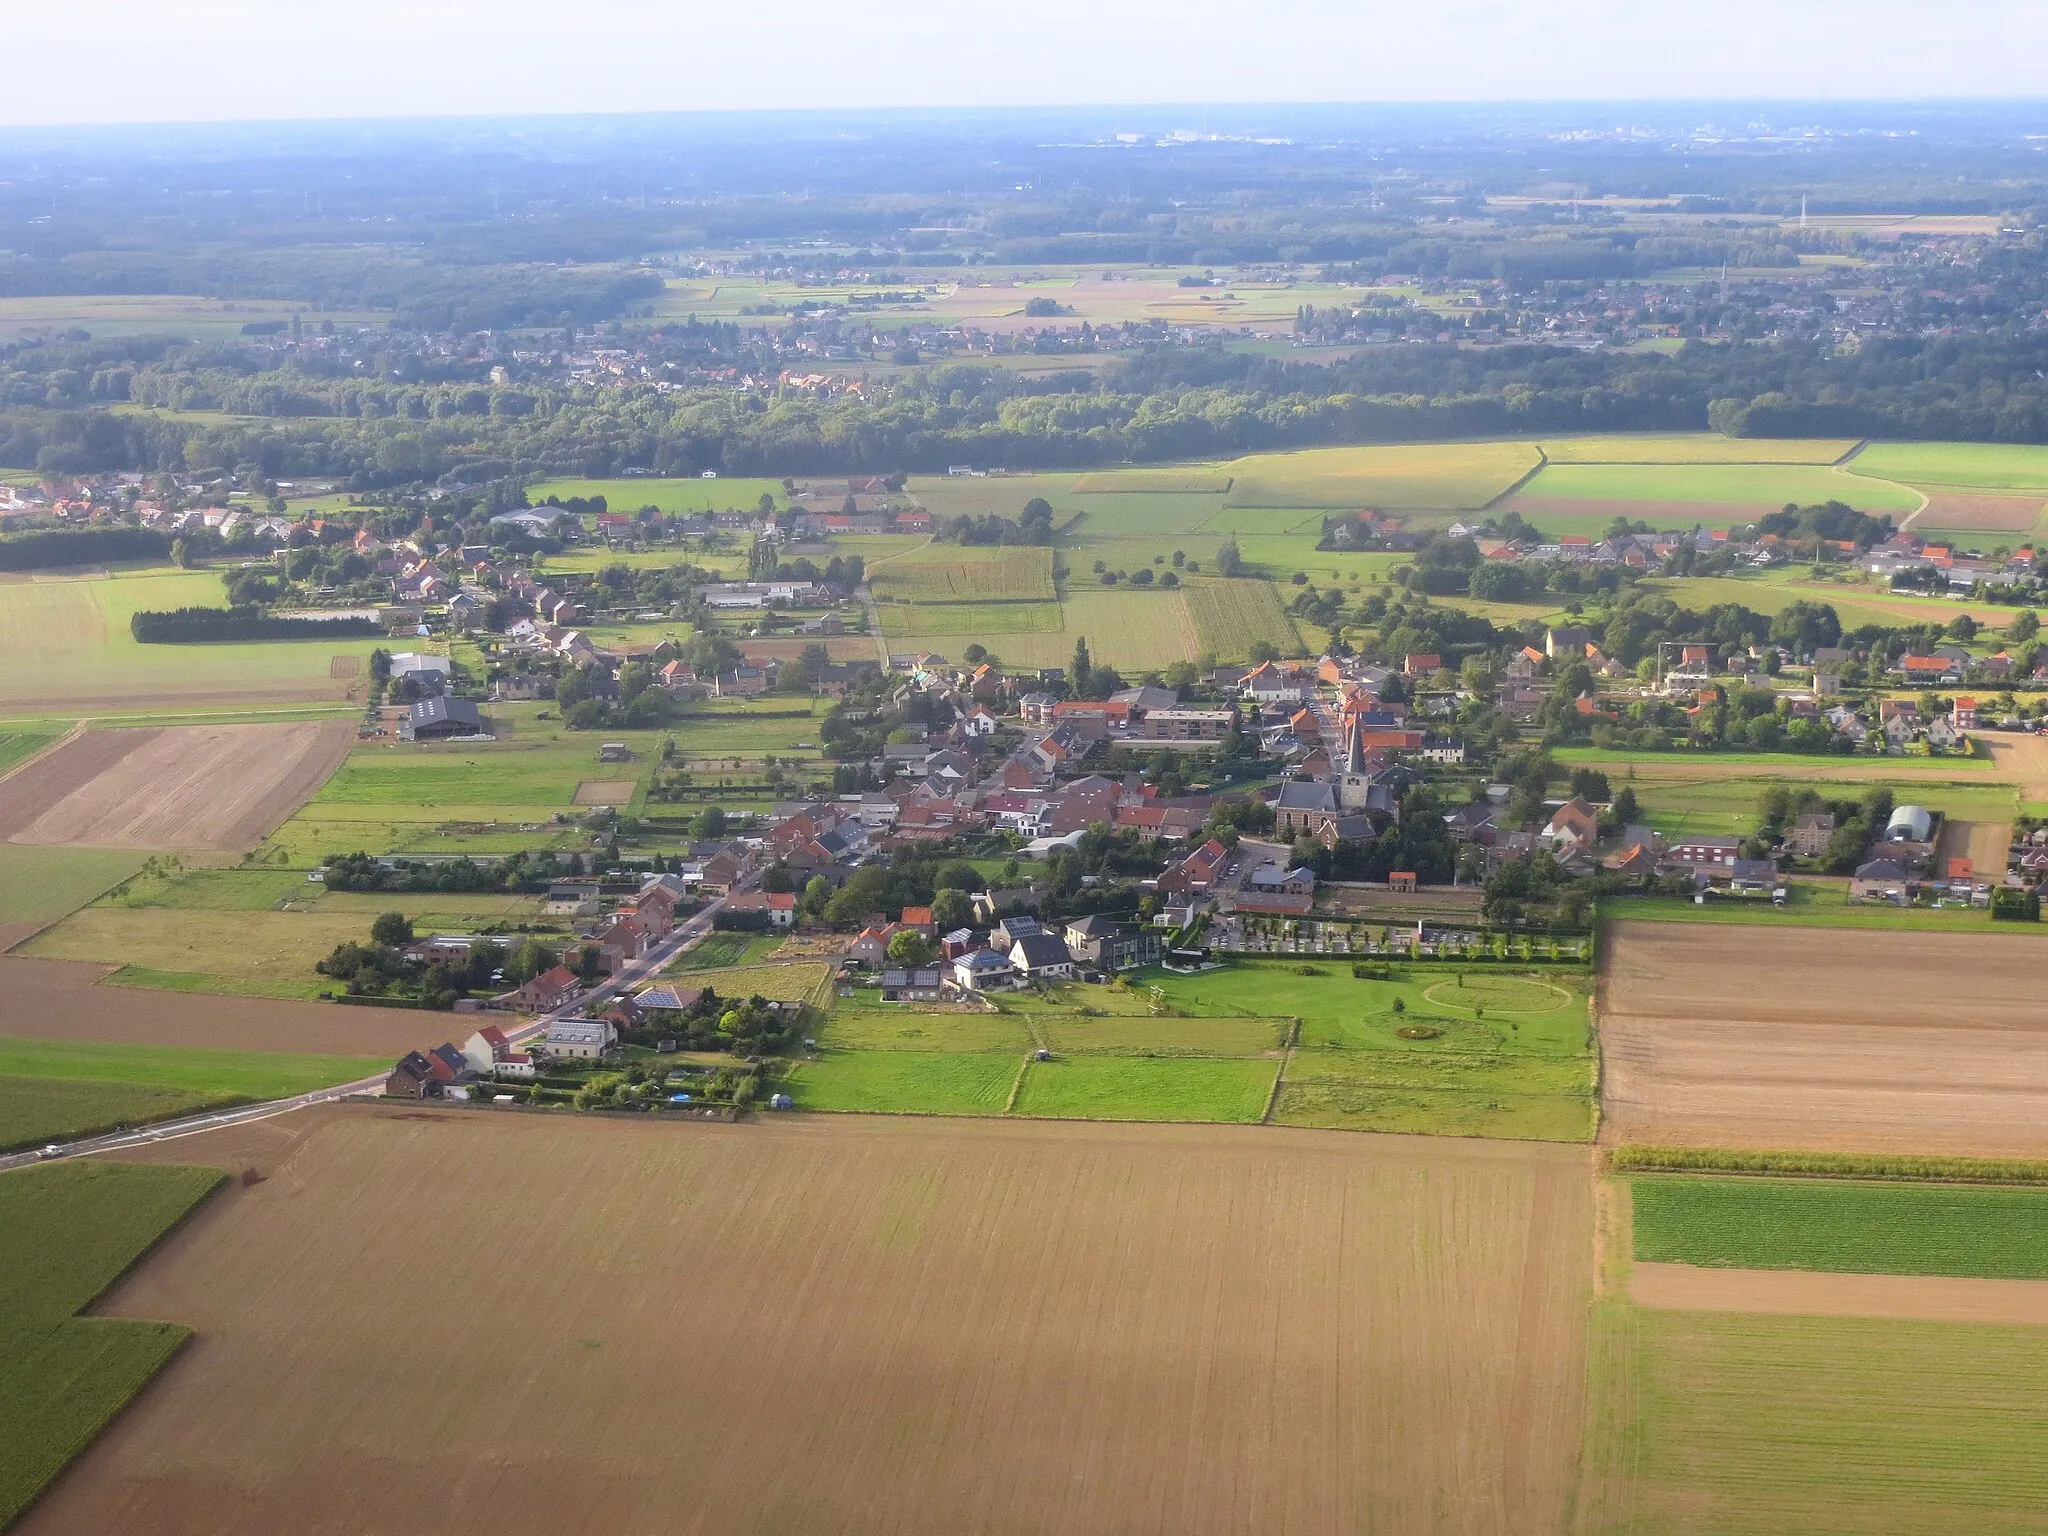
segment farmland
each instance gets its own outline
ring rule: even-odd
[[[711,479],[635,477],[603,479],[549,478],[533,482],[528,488],[528,500],[538,507],[551,496],[563,501],[603,496],[610,510],[630,514],[650,505],[667,514],[735,510],[751,512],[765,493],[783,501],[784,493],[780,480],[724,477]]]
[[[1685,434],[1612,434],[1579,438],[1541,439],[1539,443],[1547,460],[1554,465],[1593,464],[1686,464],[1690,465],[1755,464],[1835,465],[1858,446],[1855,439],[1802,440],[1798,439],[1736,439],[1713,433]]]
[[[1228,499],[1231,506],[1255,508],[1323,507],[1398,510],[1482,507],[1511,488],[1541,462],[1536,449],[1530,444],[1484,442],[1300,450],[1294,453],[1253,455],[1221,466],[1233,479]]]
[[[1917,442],[1909,443],[1871,443],[1849,463],[1853,473],[1931,488],[2048,492],[2048,448],[2036,445],[1966,443]]]
[[[175,1353],[189,1333],[177,1323],[77,1317],[222,1181],[224,1175],[213,1169],[83,1163],[0,1175],[0,1336],[7,1364],[0,1371],[0,1420],[9,1430],[0,1440],[0,1525],[9,1525],[49,1482],[98,1435]]]
[[[177,1314],[208,1341],[134,1408],[21,1527],[30,1536],[75,1529],[272,1531],[344,1490],[352,1520],[396,1536],[480,1520],[512,1536],[584,1519],[618,1530],[675,1521],[704,1532],[770,1524],[847,1531],[1239,1529],[1556,1530],[1566,1521],[1582,1390],[1588,1185],[1580,1156],[1563,1150],[1224,1129],[802,1117],[747,1126],[607,1124],[591,1119],[344,1112],[196,1139],[183,1150],[272,1176],[228,1191],[110,1298],[114,1316]],[[391,1317],[516,1314],[539,1274],[562,1294],[611,1298],[574,1323],[449,1369],[428,1353],[380,1349]],[[363,1189],[450,1189],[436,1242],[358,1219]],[[393,1444],[430,1446],[443,1475],[398,1486],[375,1474]]]
[[[1832,932],[1817,946],[1813,930],[1622,922],[1610,924],[1602,955],[1603,1139],[1610,1142],[1997,1155],[2039,1155],[2048,1149],[2048,1077],[2041,1060],[2042,1023],[2012,946],[2032,947],[1995,933]]]
[[[52,574],[0,582],[0,645],[14,662],[0,678],[0,707],[43,711],[108,712],[139,707],[230,705],[344,700],[351,684],[331,676],[330,661],[336,654],[365,658],[377,642],[371,637],[192,645],[142,645],[131,638],[128,620],[136,610],[222,605],[224,591],[217,575],[205,571],[123,570],[113,574]]]
[[[1529,516],[1539,516],[1547,503],[1629,503],[1664,508],[1666,515],[1677,515],[1681,507],[1701,507],[1701,517],[1727,516],[1733,509],[1747,509],[1751,518],[1789,503],[1812,504],[1836,498],[1865,512],[1903,514],[1917,510],[1922,499],[1908,488],[1887,481],[1813,465],[1733,463],[1684,464],[1579,462],[1549,464],[1515,493],[1514,502]],[[1649,515],[1631,510],[1630,517]]]
[[[2019,1533],[2036,1529],[2048,1484],[2035,1449],[2048,1428],[2048,1330],[1975,1324],[1647,1310],[1604,1302],[1594,1307],[1590,1420],[1575,1528],[1588,1533],[1757,1533],[1802,1529],[1890,1536],[1941,1536],[1956,1530],[1959,1510],[1971,1531]]]
[[[1634,1257],[1639,1260],[1719,1267],[2048,1280],[2048,1192],[1951,1186],[1682,1176],[1632,1178]]]
[[[374,1075],[389,1065],[384,1059],[284,1053],[266,1055],[202,1049],[0,1037],[0,1151],[107,1130],[119,1124],[139,1124],[218,1105],[282,1097]]]
[[[194,726],[160,729],[112,729],[79,733],[0,782],[0,834],[17,843],[127,848],[244,849],[290,815],[333,771],[354,735],[347,721],[268,725]]]
[[[1270,583],[1241,581],[1201,581],[1186,588],[1186,603],[1194,625],[1198,651],[1219,656],[1248,656],[1257,645],[1271,646],[1283,656],[1299,653],[1302,644],[1292,620],[1286,615],[1277,592]]]
[[[1324,968],[1249,962],[1188,977],[1162,971],[1138,973],[1127,984],[998,995],[996,1016],[842,1000],[820,1037],[823,1057],[791,1068],[791,1091],[799,1107],[1140,1120],[1253,1121],[1323,1128],[1566,1141],[1591,1139],[1594,1107],[1585,997],[1576,977],[1416,972],[1365,981]],[[1023,1061],[1031,1046],[1050,1050],[1050,1061]]]
[[[0,955],[0,979],[10,1003],[0,1011],[0,1049],[14,1040],[95,1042],[157,1049],[170,1046],[255,1054],[303,1054],[390,1059],[412,1048],[446,1038],[452,1017],[431,1012],[266,999],[242,995],[191,996],[181,990],[161,991],[144,999],[102,979],[122,976],[109,965],[38,960]],[[230,977],[179,978],[204,980],[215,993],[229,992]]]
[[[872,569],[870,584],[877,598],[903,602],[972,603],[994,599],[1050,601],[1054,596],[1050,548],[1009,546],[981,549],[934,545],[890,559]]]
[[[173,335],[205,340],[227,340],[239,337],[245,324],[288,320],[295,314],[314,326],[326,319],[338,325],[381,325],[389,319],[388,311],[318,311],[306,303],[266,298],[225,299],[191,294],[73,294],[65,295],[10,295],[0,299],[0,340],[13,341],[40,334],[83,329],[96,338],[149,335]]]

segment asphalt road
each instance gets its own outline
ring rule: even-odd
[[[161,1142],[290,1112],[356,1095],[379,1092],[385,1080],[381,1075],[281,1099],[196,1114],[143,1127],[59,1144],[64,1158]],[[713,916],[725,903],[721,897],[684,922],[646,954],[592,990],[506,1034],[515,1046],[542,1036],[553,1022],[576,1015],[655,975],[676,956],[711,932]],[[45,1160],[37,1150],[0,1156],[0,1172]],[[477,1019],[478,1014],[449,1015],[455,1019]]]

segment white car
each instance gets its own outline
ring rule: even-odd
[[[39,1160],[51,1160],[63,1157],[66,1150],[63,1146],[56,1144],[48,1144],[39,1149],[36,1155]]]

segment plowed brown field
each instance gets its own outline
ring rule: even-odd
[[[1712,1268],[1672,1263],[1636,1263],[1631,1267],[1629,1293],[1638,1305],[1665,1310],[1733,1312],[1788,1315],[1895,1318],[2031,1326],[2048,1325],[2048,1281]]]
[[[0,1035],[52,1040],[100,1041],[265,1052],[393,1056],[446,1039],[452,1031],[460,1042],[478,1022],[472,1017],[426,1011],[235,996],[218,996],[96,985],[114,966],[0,955]]]
[[[736,1126],[344,1108],[191,1138],[151,1155],[260,1170],[175,1234],[101,1310],[192,1323],[194,1343],[22,1522],[21,1533],[530,1532],[1555,1532],[1563,1527],[1582,1408],[1590,1219],[1586,1155],[1562,1148],[1271,1130],[781,1118]]]
[[[2007,936],[1659,923],[1615,923],[1608,934],[1600,1008],[1603,1091],[1602,1141],[1975,1154],[2048,1155],[2048,1013],[2038,1001],[2036,945]]]
[[[0,837],[20,843],[199,850],[237,850],[252,847],[303,803],[336,768],[354,740],[354,726],[346,720],[277,724],[98,730],[76,734],[0,781]]]

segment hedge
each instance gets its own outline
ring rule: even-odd
[[[42,529],[0,538],[0,570],[21,571],[121,560],[168,560],[171,540],[159,531],[139,528],[117,527],[81,529]]]
[[[168,644],[313,639],[380,634],[377,624],[364,618],[318,619],[273,617],[252,606],[229,608],[189,607],[171,611],[138,611],[131,616],[131,633],[136,642]]]
[[[1678,1172],[1738,1173],[1806,1177],[1965,1182],[2005,1184],[2048,1184],[2048,1161],[1933,1156],[1630,1146],[1619,1146],[1608,1153],[1608,1167],[1615,1172]]]

